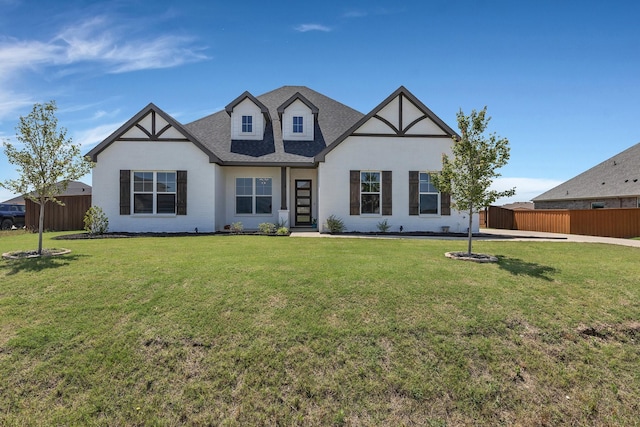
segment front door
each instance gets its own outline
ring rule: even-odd
[[[299,180],[295,180],[295,226],[310,226],[312,223],[311,202],[312,198],[312,180],[303,179]]]

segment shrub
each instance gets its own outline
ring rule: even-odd
[[[287,235],[289,234],[289,230],[287,227],[283,226],[281,227],[279,227],[276,232],[277,235]]]
[[[265,234],[272,234],[276,232],[277,226],[272,223],[268,223],[264,222],[266,223],[260,223],[258,227],[259,227],[260,232],[264,233]]]
[[[385,233],[391,228],[391,225],[389,224],[387,219],[384,219],[386,220],[377,223],[377,228],[380,232]]]
[[[242,232],[244,228],[242,222],[236,222],[231,224],[230,229],[231,232],[234,233],[238,234]]]
[[[334,215],[332,215],[327,218],[326,222],[326,226],[330,233],[339,233],[344,231],[345,227],[344,222],[339,218]]]
[[[108,219],[104,212],[100,207],[96,206],[91,206],[85,214],[84,219],[84,230],[93,235],[98,235],[106,233],[108,231],[109,223]]]

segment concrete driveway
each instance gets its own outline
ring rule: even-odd
[[[560,242],[599,243],[636,247],[640,248],[640,240],[623,239],[617,238],[551,233],[529,231],[492,229],[484,228],[480,230],[480,236],[474,237],[474,241],[480,240],[507,241],[537,241]],[[291,237],[321,237],[344,238],[371,238],[394,239],[402,238],[419,239],[463,240],[467,240],[467,237],[441,236],[397,236],[399,235],[387,236],[351,235],[336,235],[322,234],[316,231],[294,231],[291,232]]]

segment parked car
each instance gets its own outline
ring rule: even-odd
[[[0,204],[0,228],[3,230],[8,230],[15,226],[16,227],[23,227],[25,224],[25,206],[17,204]]]

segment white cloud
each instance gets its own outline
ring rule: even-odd
[[[93,128],[83,130],[75,132],[72,138],[74,144],[80,146],[84,152],[89,150],[109,136],[122,125],[121,121],[116,123],[113,123],[100,125]]]
[[[121,73],[149,69],[172,68],[184,64],[210,59],[204,52],[205,47],[195,46],[193,38],[168,34],[163,34],[153,37],[136,37],[131,34],[145,33],[139,28],[129,28],[125,26],[115,26],[107,16],[99,16],[62,29],[51,40],[19,40],[15,38],[0,37],[0,118],[4,117],[26,105],[32,104],[33,100],[28,95],[11,93],[9,81],[21,78],[21,73],[27,70],[40,71],[46,69],[49,76],[61,77],[91,67],[107,73]]]
[[[526,202],[537,196],[562,183],[562,181],[540,178],[502,177],[496,179],[491,187],[492,190],[503,191],[516,187],[516,195],[508,198],[502,198],[496,201],[495,205],[501,205],[516,202]]]
[[[294,28],[296,31],[300,32],[319,31],[326,32],[330,32],[332,28],[319,24],[301,24]]]

